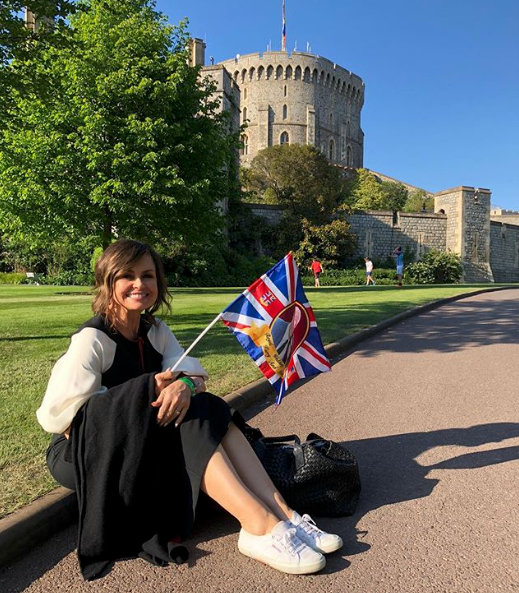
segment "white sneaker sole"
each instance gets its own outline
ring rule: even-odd
[[[239,545],[238,546],[239,551],[246,556],[259,561],[281,572],[292,574],[311,574],[321,570],[326,566],[326,561],[324,557],[322,557],[317,561],[310,564],[300,565],[288,564],[290,563],[277,562],[271,558],[267,558],[261,555],[256,554]]]

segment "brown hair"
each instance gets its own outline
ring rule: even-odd
[[[158,293],[157,299],[151,308],[146,311],[146,317],[152,322],[154,313],[162,306],[170,310],[170,296],[167,290],[167,284],[161,259],[157,252],[147,244],[127,239],[121,239],[107,247],[97,261],[95,267],[95,294],[92,304],[92,308],[95,314],[103,314],[112,326],[114,321],[110,306],[113,296],[115,281],[145,255],[149,254],[155,263]]]

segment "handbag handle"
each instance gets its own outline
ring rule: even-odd
[[[297,435],[293,434],[291,435],[282,436],[268,437],[262,437],[261,440],[265,443],[288,442],[293,441],[298,445],[300,445],[300,439]]]

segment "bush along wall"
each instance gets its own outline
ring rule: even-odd
[[[411,264],[404,269],[404,282],[412,284],[446,284],[459,282],[462,276],[463,270],[460,256],[456,254],[448,252],[447,253],[435,250],[432,250],[423,257],[422,261]]]
[[[366,284],[365,269],[360,269],[330,270],[326,270],[320,277],[320,286],[358,286]],[[376,283],[382,285],[391,285],[396,283],[396,272],[394,268],[375,268],[372,275]],[[304,286],[314,286],[314,279],[312,275],[304,273],[301,277]]]

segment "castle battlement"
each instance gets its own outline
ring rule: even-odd
[[[247,126],[242,138],[243,146],[241,157],[242,164],[248,164],[261,149],[278,144],[306,144],[314,146],[321,150],[333,164],[354,168],[363,167],[363,144],[364,136],[360,123],[361,112],[364,101],[365,85],[361,78],[350,71],[323,57],[307,52],[275,52],[267,51],[243,55],[220,62],[240,89],[241,123]]]

